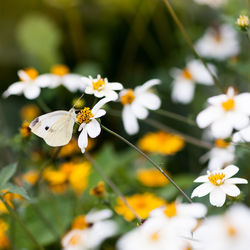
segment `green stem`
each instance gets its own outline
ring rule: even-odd
[[[180,30],[183,36],[187,43],[190,47],[195,55],[202,63],[207,70],[208,72],[211,76],[212,77],[215,84],[222,92],[224,92],[223,88],[216,76],[215,76],[209,68],[207,64],[201,57],[196,50],[192,42],[183,25],[180,20],[177,16],[174,10],[170,4],[168,0],[162,0],[166,6],[166,7],[168,10],[173,19]]]
[[[32,242],[36,245],[37,249],[44,250],[44,249],[38,242],[31,233],[25,225],[23,221],[19,217],[16,213],[9,205],[1,195],[0,197],[1,201],[2,201],[8,210],[11,215],[20,225],[26,233]]]
[[[155,112],[161,115],[174,119],[178,121],[184,122],[185,123],[189,125],[196,126],[197,126],[196,122],[181,115],[173,113],[173,112],[168,111],[160,109],[159,110],[155,110]]]
[[[91,162],[95,169],[97,170],[104,180],[110,187],[118,196],[124,203],[134,215],[137,219],[140,224],[141,224],[143,220],[136,212],[131,206],[128,202],[124,195],[121,192],[114,183],[105,173],[98,165],[94,159],[92,158],[88,152],[85,152],[85,156],[87,160]]]
[[[137,151],[139,153],[147,160],[158,170],[171,182],[174,186],[188,201],[188,202],[192,203],[192,201],[178,185],[165,173],[161,167],[160,167],[150,158],[143,152],[141,150],[131,143],[126,139],[115,132],[109,129],[103,125],[101,125],[102,128],[109,133],[115,136]]]
[[[38,97],[37,100],[38,105],[40,106],[43,111],[44,112],[49,113],[47,112],[51,112],[51,110],[47,105],[42,99],[43,98]]]

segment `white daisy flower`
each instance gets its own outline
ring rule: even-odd
[[[112,212],[107,209],[99,211],[92,211],[85,216],[84,217],[88,226],[82,229],[74,229],[69,232],[63,237],[62,242],[63,249],[68,250],[88,250],[96,248],[107,238],[112,236],[116,234],[117,230],[117,227],[114,221],[109,220],[105,220],[112,216]]]
[[[82,131],[81,132],[78,139],[78,145],[81,149],[82,153],[84,153],[86,148],[88,144],[88,136],[92,138],[93,138],[97,137],[100,133],[101,131],[101,127],[99,123],[96,119],[101,117],[105,115],[106,111],[100,108],[104,105],[110,101],[112,101],[108,98],[102,98],[92,109],[92,110],[88,107],[86,107],[79,112],[77,116],[77,122],[81,124],[80,125],[78,131]]]
[[[89,78],[85,77],[83,78],[83,82],[84,80],[86,86],[85,93],[88,94],[93,95],[99,98],[105,97],[109,98],[113,100],[117,100],[119,96],[118,95],[115,91],[117,90],[121,90],[123,89],[123,85],[121,83],[115,82],[108,82],[108,79],[106,78],[101,78],[101,77],[99,74],[96,79],[95,77],[94,80],[90,75]]]
[[[196,3],[201,4],[205,4],[213,8],[218,8],[228,2],[226,1],[228,0],[194,0]]]
[[[174,79],[173,83],[172,96],[172,100],[176,102],[179,102],[185,104],[189,103],[193,100],[195,88],[195,84],[198,83],[204,85],[213,85],[213,79],[207,70],[202,63],[198,60],[193,60],[188,62],[186,67],[182,70],[178,69],[172,69],[171,74]],[[210,70],[214,73],[215,73],[215,68],[213,65],[209,64],[208,66]]]
[[[124,126],[126,132],[130,135],[136,134],[139,130],[139,125],[137,119],[145,119],[148,115],[148,110],[146,109],[152,110],[156,110],[160,107],[161,103],[160,99],[155,93],[149,92],[149,88],[156,85],[160,84],[160,79],[153,79],[146,82],[142,85],[135,88],[135,90],[130,89],[126,89],[120,92],[120,100],[123,106],[122,115],[122,119]]]
[[[191,198],[196,197],[202,197],[210,193],[210,203],[214,206],[220,207],[224,205],[226,198],[226,194],[233,197],[237,197],[240,193],[240,189],[234,184],[246,184],[249,182],[245,179],[241,178],[230,178],[238,172],[239,168],[234,165],[228,165],[225,169],[217,170],[211,172],[207,171],[207,175],[201,176],[194,180],[196,183],[204,183],[194,189],[192,193]]]
[[[250,232],[249,228],[250,222],[250,209],[242,204],[238,204],[231,207],[227,211],[224,215],[216,216],[212,216],[207,218],[194,233],[194,238],[200,242],[201,246],[199,249],[206,250],[248,250],[250,245]]]
[[[41,74],[37,79],[38,84],[42,87],[55,88],[62,84],[65,87],[71,92],[75,92],[79,90],[84,92],[85,86],[86,86],[84,81],[83,80],[81,75],[77,74],[70,73],[70,72],[69,68],[65,65],[58,64],[60,65],[56,65],[51,68],[51,73],[45,74]]]
[[[226,24],[225,24],[215,28],[209,28],[206,32],[203,37],[198,40],[195,46],[199,54],[204,57],[217,59],[218,60],[224,60],[230,57],[232,57],[238,55],[240,50],[239,39],[238,41],[237,33],[232,27]]]
[[[33,99],[37,98],[40,94],[40,87],[37,81],[38,75],[38,71],[33,68],[26,68],[28,69],[20,70],[18,71],[18,75],[20,79],[20,81],[16,82],[9,86],[7,90],[3,93],[3,97],[7,98],[8,96],[13,95],[19,95],[24,94],[24,96],[28,99]]]
[[[202,163],[206,162],[208,159],[208,170],[212,171],[217,169],[221,169],[227,165],[233,162],[235,158],[235,146],[233,145],[229,142],[227,142],[222,139],[217,139],[215,142],[215,147],[213,148],[207,153],[200,158],[202,159],[200,159]]]
[[[149,218],[140,226],[124,235],[118,240],[117,245],[117,250],[136,250],[140,249],[147,250],[164,250],[168,249],[175,250],[183,250],[187,249],[188,243],[186,239],[180,236],[176,230],[176,221],[172,221],[168,223],[160,218]],[[179,228],[182,226],[180,225],[177,227]],[[182,223],[180,220],[178,223]]]
[[[207,102],[211,105],[209,107],[199,113],[196,119],[197,123],[200,128],[204,128],[210,126],[212,135],[216,138],[225,138],[229,137],[234,129],[238,130],[242,129],[248,125],[249,121],[250,109],[249,110],[250,102],[250,93],[244,93],[236,95],[234,90],[231,86],[230,88],[228,88],[227,94],[223,94],[209,98]]]
[[[241,130],[240,131],[233,134],[232,140],[234,143],[245,142],[250,142],[250,126],[247,126],[247,127]]]

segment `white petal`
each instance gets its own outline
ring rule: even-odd
[[[96,137],[100,134],[101,130],[101,128],[99,122],[95,119],[92,120],[88,123],[86,125],[86,129],[88,134],[91,138],[95,138]]]
[[[196,197],[202,197],[206,195],[211,192],[214,188],[214,186],[210,183],[204,183],[200,185],[194,189],[192,193],[191,198]]]
[[[221,189],[228,195],[234,197],[238,196],[240,193],[240,189],[236,186],[234,184],[224,183],[225,184],[221,185]]]
[[[250,93],[244,93],[240,94],[234,98],[235,102],[235,108],[236,110],[242,112],[240,113],[244,113],[250,115],[250,111],[249,106],[250,108]]]
[[[111,82],[113,83],[108,83],[108,87],[113,90],[122,90],[123,89],[123,85],[121,83],[115,82]]]
[[[85,88],[86,86],[82,76],[77,74],[67,74],[62,77],[62,83],[68,90],[72,92],[76,92],[77,90],[81,90]]]
[[[211,126],[211,131],[214,137],[217,138],[226,138],[230,136],[232,132],[233,129],[231,124],[229,123],[227,119],[223,119],[222,117],[222,119],[215,121]]]
[[[102,109],[99,109],[95,114],[94,118],[98,118],[104,116],[106,113],[106,111]]]
[[[231,121],[230,121],[233,127],[237,130],[243,129],[244,128],[249,124],[249,120],[248,115],[234,112],[230,115]]]
[[[208,126],[219,118],[222,114],[222,110],[216,107],[211,106],[207,108],[199,113],[196,119],[196,121],[198,125],[200,128],[204,128]]]
[[[248,181],[246,179],[242,178],[232,178],[225,180],[225,183],[236,184],[248,184]]]
[[[112,212],[112,211],[108,209],[104,209],[99,211],[94,211],[94,210],[89,212],[86,216],[86,221],[89,222],[94,223],[98,221],[104,220],[111,217],[113,213]]]
[[[24,82],[16,82],[14,83],[8,87],[8,89],[3,93],[3,97],[6,98],[10,95],[20,95],[23,91],[25,84]]]
[[[224,169],[222,171],[225,175],[225,179],[227,179],[231,177],[236,174],[239,170],[240,169],[236,166],[234,165],[230,165],[228,166]]]
[[[152,93],[146,92],[141,94],[136,98],[136,102],[138,102],[145,107],[151,110],[156,110],[160,107],[161,103],[161,102],[160,98],[156,95]]]
[[[178,204],[177,208],[179,213],[181,213],[180,216],[185,215],[189,216],[196,218],[200,218],[205,216],[207,212],[207,210],[206,206],[200,203],[194,203],[190,204],[182,203],[180,204]]]
[[[228,99],[227,95],[224,94],[220,94],[222,95],[219,95],[208,98],[208,100],[207,100],[209,104],[217,106],[222,104],[221,103],[228,100]]]
[[[210,203],[214,206],[219,207],[223,206],[224,202],[225,204],[226,196],[226,195],[220,188],[216,188],[210,192],[210,197],[209,195]]]
[[[146,91],[153,86],[160,84],[162,82],[158,79],[152,79],[146,82],[142,85],[135,88],[135,93],[136,95]]]
[[[118,99],[119,96],[118,93],[117,94],[114,90],[108,89],[106,89],[102,91],[104,97],[105,96],[107,98],[108,98],[114,101]]]
[[[233,135],[233,142],[237,143],[240,142],[250,142],[250,126],[247,127],[238,132]]]
[[[141,105],[136,101],[135,101],[130,105],[131,107],[131,109],[133,113],[134,113],[137,118],[141,119],[145,119],[148,115],[148,110]]]
[[[96,112],[103,106],[107,103],[111,101],[113,101],[108,98],[104,98],[102,99],[98,102],[97,102],[93,108],[92,107],[92,112],[95,116],[96,114]]]
[[[126,132],[130,135],[136,134],[139,130],[139,127],[138,122],[135,115],[132,111],[130,105],[125,105],[122,111],[122,119],[124,126]]]
[[[43,75],[39,75],[35,80],[36,84],[37,84],[42,88],[47,87],[51,88],[55,88],[59,86],[61,83],[61,77],[57,75],[53,74],[41,74]]]
[[[31,85],[25,88],[23,92],[24,92],[24,96],[28,99],[34,99],[38,97],[40,93],[40,87],[36,86],[36,85],[31,83]]]
[[[85,128],[83,129],[82,130],[78,138],[78,145],[82,150],[86,148],[88,144],[88,141],[87,132]]]
[[[90,95],[94,94],[94,90],[92,86],[87,86],[84,91],[85,93]]]
[[[203,182],[207,182],[208,180],[208,175],[204,175],[202,176],[201,176],[195,179],[194,182],[198,183]]]

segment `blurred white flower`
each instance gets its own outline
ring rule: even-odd
[[[208,99],[209,107],[199,113],[196,119],[197,123],[200,128],[204,128],[210,126],[211,126],[211,131],[212,135],[216,138],[225,138],[229,137],[234,129],[238,130],[242,129],[248,125],[249,121],[250,109],[249,110],[250,102],[250,93],[244,93],[237,95],[232,87],[229,87],[227,93],[212,97]]]
[[[88,144],[88,136],[92,138],[93,138],[97,137],[100,133],[101,131],[101,127],[99,123],[96,119],[101,117],[105,115],[106,111],[103,109],[101,109],[102,106],[111,101],[109,98],[102,98],[92,109],[92,110],[88,107],[86,107],[79,112],[77,116],[77,121],[80,125],[78,131],[82,131],[81,132],[78,139],[78,145],[81,149],[82,153],[84,153],[86,148]]]
[[[198,60],[193,60],[188,62],[186,67],[182,70],[178,69],[172,69],[171,74],[174,79],[173,83],[172,96],[172,100],[176,102],[179,102],[185,104],[189,103],[193,100],[195,88],[195,84],[198,83],[204,85],[213,85],[213,80],[211,76],[207,70],[202,63]],[[210,70],[214,73],[215,73],[215,68],[213,65],[209,64],[208,66]]]
[[[232,140],[234,143],[245,142],[250,142],[250,126],[247,127],[241,130],[240,131],[233,134]]]
[[[112,216],[112,212],[107,209],[99,211],[92,211],[85,216],[85,219],[89,226],[83,229],[74,229],[67,233],[63,238],[61,242],[64,250],[85,250],[97,248],[105,239],[114,235],[117,231],[117,227],[115,222],[106,219]]]
[[[212,171],[218,169],[220,169],[233,162],[235,158],[235,146],[228,142],[226,142],[222,139],[217,139],[215,142],[215,147],[210,150],[209,152],[202,156],[200,160],[203,163],[209,160],[208,165],[208,170]]]
[[[85,93],[88,94],[93,95],[99,98],[105,97],[109,98],[113,100],[117,100],[119,96],[118,95],[115,91],[116,90],[121,90],[123,89],[123,85],[121,83],[115,82],[108,82],[108,79],[106,78],[101,78],[100,74],[99,76],[98,74],[97,78],[93,79],[90,75],[89,78],[85,77],[83,77],[83,80],[86,86]]]
[[[117,247],[118,250],[137,250],[141,249],[146,250],[164,250],[168,249],[175,250],[183,250],[188,249],[189,244],[186,239],[180,236],[176,230],[176,221],[167,222],[157,217],[155,218],[150,218],[146,220],[143,224],[135,229],[124,235],[118,240]],[[178,228],[181,226],[179,224]],[[181,223],[181,221],[178,222]]]
[[[205,4],[213,8],[217,8],[221,6],[227,2],[227,0],[194,0],[196,3],[201,4]]]
[[[86,86],[85,81],[84,83],[82,75],[70,73],[69,68],[65,65],[56,65],[51,68],[51,73],[43,74],[40,75],[37,79],[37,81],[40,87],[56,88],[60,85],[62,85],[67,88],[70,92],[76,92],[77,90],[84,91],[84,90]]]
[[[220,216],[212,216],[207,218],[194,233],[194,238],[200,242],[201,246],[199,249],[206,250],[249,250],[250,242],[250,232],[249,228],[250,222],[250,209],[242,204],[238,204],[229,208],[225,214]]]
[[[207,171],[207,175],[201,176],[194,180],[196,183],[204,183],[194,189],[192,193],[191,197],[202,197],[210,193],[209,200],[210,198],[210,203],[214,206],[220,207],[224,205],[226,198],[226,194],[233,197],[237,197],[240,193],[240,189],[234,184],[246,184],[249,182],[245,179],[241,178],[230,178],[238,172],[239,168],[233,165],[228,165],[225,169],[212,171],[212,172]]]
[[[230,57],[232,57],[238,55],[240,48],[239,41],[237,36],[237,32],[230,26],[226,24],[225,24],[215,28],[209,28],[206,32],[203,37],[198,40],[195,46],[199,54],[204,57],[213,58],[219,60],[224,60]]]
[[[38,76],[38,71],[33,68],[26,68],[28,69],[20,70],[18,71],[18,75],[20,79],[20,81],[16,82],[9,86],[7,90],[3,93],[3,97],[7,98],[8,96],[13,95],[19,95],[24,94],[24,96],[28,99],[33,99],[37,98],[40,94],[40,88],[39,84],[37,80]]]
[[[148,115],[148,110],[146,109],[152,110],[156,110],[160,107],[161,103],[160,99],[155,93],[149,92],[149,88],[156,85],[160,84],[160,80],[156,79],[153,79],[146,82],[142,85],[135,88],[135,90],[129,89],[122,90],[120,93],[120,100],[123,106],[122,115],[122,119],[124,126],[126,132],[130,135],[136,134],[139,130],[139,127],[137,119],[145,119]]]

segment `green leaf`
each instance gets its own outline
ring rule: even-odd
[[[0,186],[5,184],[14,174],[16,172],[17,164],[18,163],[13,163],[3,168],[0,172]]]
[[[7,183],[1,186],[0,187],[1,191],[3,189],[8,189],[8,192],[11,193],[19,194],[20,195],[24,198],[25,198],[29,200],[30,198],[24,188],[22,187],[17,186],[10,183]]]

